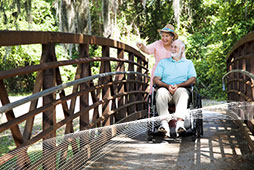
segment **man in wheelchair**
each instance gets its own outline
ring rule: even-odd
[[[187,110],[189,97],[189,91],[185,88],[195,84],[196,78],[196,72],[192,61],[182,57],[185,51],[185,47],[184,43],[180,40],[175,40],[172,44],[171,48],[172,56],[173,57],[164,59],[159,62],[155,71],[153,81],[159,88],[156,93],[155,100],[156,98],[156,108],[159,116],[166,116],[170,114],[168,108],[168,103],[174,102],[175,106],[175,111],[174,116],[176,119],[176,130],[177,136],[186,130],[184,126],[184,121],[185,117],[188,112]],[[167,137],[170,137],[170,129],[168,124],[169,120],[165,119],[161,120],[161,125],[157,131],[163,131]]]

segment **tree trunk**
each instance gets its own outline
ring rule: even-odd
[[[104,28],[103,35],[105,37],[110,37],[111,35],[110,20],[110,1],[108,0],[103,0],[102,8],[103,24]]]
[[[180,0],[174,0],[173,2],[173,6],[174,14],[177,25],[177,29],[181,28],[180,27]]]
[[[89,6],[90,2],[87,0],[77,0],[75,4],[75,14],[77,22],[77,27],[76,25],[77,31],[77,33],[80,33],[91,34],[91,21],[90,10]]]

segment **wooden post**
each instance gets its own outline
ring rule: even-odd
[[[23,138],[19,128],[18,125],[15,125],[14,127],[10,129],[15,143],[17,147],[21,145],[23,142]],[[0,80],[0,92],[1,90],[0,97],[2,105],[5,105],[10,103],[8,96],[7,90],[6,90],[3,80]],[[14,112],[11,110],[5,113],[5,114],[8,121],[14,120],[15,118]]]
[[[22,150],[20,153],[22,154],[18,156],[17,166],[22,169],[25,168],[27,168],[30,164],[30,160],[26,151],[27,150]],[[12,135],[12,136],[17,147],[18,147],[25,142],[24,141],[18,125],[13,126],[15,127],[10,128]],[[5,105],[10,103],[8,96],[8,94],[4,84],[3,80],[0,80],[0,89],[1,93],[0,94],[0,98],[2,105]],[[11,110],[5,113],[8,122],[9,122],[15,119],[15,116],[13,110]]]
[[[89,56],[89,45],[87,44],[80,44],[80,50],[79,52],[80,58],[88,58]],[[91,74],[90,64],[88,63],[83,63],[85,64],[81,64],[81,78],[90,76]],[[86,127],[89,123],[89,110],[88,112],[80,116],[80,129],[81,131],[85,129],[83,128]],[[82,110],[89,106],[89,94],[84,95],[80,96],[80,110]],[[86,89],[89,88],[89,82],[85,82],[87,83],[83,83],[80,85],[80,89],[81,91]]]
[[[249,72],[253,74],[254,74],[254,67],[253,66],[254,62],[254,58],[253,56],[250,60],[250,68]],[[254,100],[254,87],[253,88],[252,86],[251,91],[252,94],[250,98],[251,98],[253,102]],[[254,55],[254,42],[252,42],[251,45],[251,54]],[[254,85],[254,81],[252,78],[251,83]]]
[[[51,161],[45,161],[43,164],[43,168],[48,170],[49,169],[56,169],[56,153],[51,153],[52,149],[53,151],[55,146],[56,148],[56,144],[55,141],[49,143],[44,141],[51,138],[56,137],[56,131],[52,132],[54,133],[49,134],[45,137],[43,137],[43,156],[49,158],[47,159]],[[44,131],[50,128],[56,124],[56,113],[55,106],[54,108],[43,112],[43,131]],[[49,69],[43,71],[43,90],[53,87],[56,85],[55,74],[56,76],[55,69]],[[43,45],[42,54],[47,56],[47,58],[46,62],[56,61],[55,60],[55,44],[45,44],[47,45]],[[56,97],[55,93],[54,93],[43,97],[43,105],[45,105],[51,103],[55,101]]]
[[[115,116],[116,120],[116,122],[120,120],[125,117],[126,117],[127,113],[127,110],[125,109],[120,110]],[[120,84],[119,83],[115,89],[115,94],[120,94],[124,92],[124,85],[125,84],[121,83]],[[122,62],[118,62],[117,69],[116,71],[125,71],[124,63]],[[124,102],[124,97],[119,97],[118,99],[117,97],[118,103],[118,107],[122,106],[123,104],[124,106],[125,100]],[[115,77],[115,81],[123,81],[125,78],[123,74],[119,75],[116,75]],[[124,57],[124,50],[120,49],[118,49],[118,58],[123,59]]]
[[[80,65],[81,70],[80,77],[81,78],[87,77],[91,75],[90,63],[84,63]],[[81,136],[80,139],[80,150],[82,155],[80,155],[83,160],[83,161],[87,161],[83,158],[87,156],[87,154],[84,150],[85,144],[86,146],[89,142],[88,138],[85,136]],[[79,57],[82,58],[89,58],[89,45],[87,44],[80,44],[79,47]],[[87,112],[81,115],[80,118],[80,131],[85,130],[85,128],[89,123],[89,111],[87,111]],[[80,96],[80,110],[84,110],[85,108],[89,106],[89,93]],[[82,91],[87,89],[91,86],[89,86],[89,82],[85,82],[85,83],[80,84],[80,91]],[[73,162],[74,164],[75,166],[75,162]],[[75,168],[74,166],[73,168]]]
[[[232,68],[231,61],[227,60],[227,71],[228,73],[231,69],[232,71]],[[230,91],[228,90],[232,89],[232,85],[227,82],[227,90]],[[231,95],[230,94],[226,94],[229,96],[227,96],[229,101],[230,99],[231,101]],[[233,76],[229,75],[227,79],[228,80]]]
[[[102,63],[101,61],[100,73],[112,72],[111,71],[110,62],[108,61],[103,61]],[[109,86],[106,86],[102,88],[102,99],[107,98],[109,98],[111,94]],[[102,114],[103,116],[107,115],[110,110],[110,104],[111,103],[107,102],[102,105]],[[102,57],[109,57],[110,53],[110,49],[109,46],[102,46]],[[113,121],[111,117],[107,117],[103,122],[103,126],[106,126],[112,124]],[[105,78],[101,78],[99,82],[102,84],[105,83],[110,82],[110,77],[103,77]]]
[[[136,83],[136,89],[140,91],[142,91],[142,84],[140,83]],[[140,93],[138,93],[136,97],[136,101],[141,101],[142,99],[142,94]],[[138,111],[142,110],[143,106],[143,104],[139,104],[137,107],[137,111]],[[141,65],[142,63],[140,62],[142,62],[141,58],[138,57],[137,59],[137,63]],[[139,65],[137,68],[137,72],[138,72],[142,73],[142,69]],[[142,81],[142,77],[141,75],[137,75],[137,79],[138,81]]]
[[[134,82],[131,82],[127,84],[127,91],[134,91],[135,89],[135,87]],[[136,107],[135,105],[131,105],[133,106],[128,107],[128,113],[129,115],[135,112],[136,111]],[[128,99],[127,103],[129,103],[135,101],[135,96],[134,94],[130,94],[128,97]],[[133,63],[129,63],[128,70],[129,71],[134,71],[134,65]],[[127,79],[128,81],[132,80],[133,81],[135,80],[135,76],[134,74],[130,74]],[[129,53],[129,57],[128,55],[130,61],[134,61],[134,55],[133,53]]]

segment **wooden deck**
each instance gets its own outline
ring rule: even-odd
[[[85,169],[93,170],[96,169],[110,170],[114,169],[129,170],[148,170],[187,169],[235,169],[233,170],[240,169],[242,170],[247,169],[253,169],[254,156],[251,152],[246,141],[239,131],[240,131],[239,127],[234,124],[232,120],[224,120],[222,119],[218,120],[212,119],[204,112],[205,117],[204,122],[204,136],[193,143],[190,136],[182,138],[180,142],[165,141],[158,143],[147,142],[145,133],[133,139],[129,138],[115,138],[112,140],[123,140],[126,142],[116,146],[111,146],[116,148],[102,157],[88,166],[85,166]]]

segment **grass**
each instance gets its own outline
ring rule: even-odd
[[[32,165],[36,162],[40,160],[43,156],[42,149],[42,139],[40,142],[36,144],[29,147],[28,151],[28,155],[30,159]],[[15,167],[17,163],[17,155],[10,160],[4,164],[0,166],[0,169],[2,170],[15,168]],[[68,161],[71,157],[72,159],[73,153],[71,145],[68,145],[67,157],[66,161]],[[58,167],[60,163],[61,151],[62,150],[58,150],[56,154],[56,167]],[[42,169],[43,169],[41,164],[37,169],[41,170]],[[76,139],[77,143],[77,145],[79,145],[79,141],[80,140]],[[60,169],[62,168],[58,168],[56,169]]]
[[[6,132],[8,133],[2,134],[0,136],[0,156],[2,156],[6,153],[7,153],[12,150],[15,149],[16,146],[12,137],[9,133],[11,132]]]
[[[4,155],[10,151],[16,148],[16,146],[11,133],[10,129],[9,129],[1,133],[0,134],[0,157]],[[42,151],[42,140],[39,141],[29,147],[28,152],[29,157],[30,155],[31,161],[31,162],[35,162],[37,160],[34,160],[35,156],[36,155],[40,154]],[[36,135],[42,131],[42,116],[40,115],[35,116],[35,117],[32,134],[32,137],[36,136]],[[57,137],[61,137],[64,136],[65,130],[65,126],[60,127],[62,128],[57,129],[56,134]],[[75,118],[77,119],[74,119],[73,124],[74,131],[77,131],[79,128],[79,118]],[[25,122],[22,122],[19,126],[21,133],[23,133],[25,126]],[[7,162],[7,164],[2,165],[5,167],[9,164],[17,161],[15,161],[16,158],[13,159]],[[62,120],[62,118],[57,118],[57,122]],[[3,123],[0,118],[0,124]],[[3,169],[2,166],[0,166],[0,169]]]

